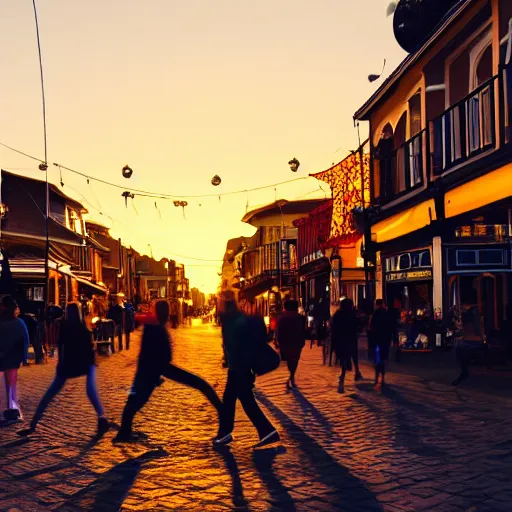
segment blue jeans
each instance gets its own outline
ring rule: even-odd
[[[68,378],[57,375],[49,387],[39,404],[30,425],[30,429],[35,429],[46,409],[53,399],[62,389]],[[89,369],[86,382],[86,393],[99,418],[105,414],[99,398],[96,385],[96,368],[93,364]]]

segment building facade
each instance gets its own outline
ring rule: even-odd
[[[371,201],[374,208],[369,228],[375,267],[375,293],[401,312],[402,343],[408,347],[430,350],[442,341],[441,332],[429,330],[427,340],[417,342],[416,333],[411,327],[426,318],[438,320],[454,315],[462,324],[465,337],[498,346],[502,340],[506,323],[511,321],[509,304],[512,291],[511,240],[512,177],[511,148],[512,62],[512,3],[507,0],[467,0],[456,3],[425,38],[355,115],[355,119],[369,121],[371,152]]]

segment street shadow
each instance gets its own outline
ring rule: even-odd
[[[285,510],[291,512],[296,511],[295,503],[285,486],[281,482],[273,468],[274,461],[279,454],[286,453],[286,447],[279,447],[254,450],[253,455],[253,461],[255,467],[259,473],[269,492],[272,499],[272,510]]]
[[[220,446],[213,449],[222,456],[224,463],[232,481],[232,501],[237,510],[244,510],[248,512],[250,511],[248,502],[245,497],[237,462],[230,449],[228,446]]]
[[[396,388],[392,388],[386,385],[382,391],[382,395],[392,401],[397,407],[394,412],[397,429],[395,443],[406,448],[411,452],[419,456],[443,459],[448,458],[448,454],[438,446],[432,444],[426,443],[424,439],[432,436],[433,425],[427,427],[423,426],[416,420],[411,421],[403,409],[413,413],[413,417],[423,416],[429,423],[436,423],[444,429],[449,428],[449,421],[446,415],[441,411],[425,404],[410,401],[401,393]]]
[[[414,402],[408,399],[395,387],[391,387],[386,384],[382,389],[381,394],[397,405],[405,408],[416,414],[424,416],[430,419],[435,419],[444,423],[448,422],[446,415],[437,408],[435,408],[424,403]]]
[[[332,423],[308,400],[297,387],[291,390],[298,404],[301,408],[304,414],[309,414],[319,423],[324,427],[329,436],[336,435],[336,433],[334,432]]]
[[[320,482],[333,490],[333,499],[338,507],[344,510],[352,510],[356,511],[365,510],[379,512],[383,509],[376,496],[356,477],[346,468],[338,463],[319,443],[302,429],[285,413],[272,402],[259,390],[255,390],[256,397],[280,422],[287,431],[287,435],[297,443],[298,447],[308,458]]]
[[[82,458],[103,438],[103,434],[101,435],[96,435],[87,442],[80,450],[78,454],[73,457],[67,458],[66,461],[60,463],[26,472],[12,477],[12,480],[19,481],[29,479],[38,476],[69,468],[78,462]],[[17,441],[20,445],[31,440],[28,438],[24,438]]]
[[[129,459],[117,465],[102,475],[85,488],[71,496],[65,503],[55,510],[63,512],[75,512],[87,510],[98,512],[116,512],[120,510],[126,497],[137,477],[143,465],[143,464],[155,459],[168,456],[168,453],[163,450],[155,450],[146,453],[136,458]]]
[[[28,443],[32,440],[29,438],[22,438],[2,445],[0,445],[0,457],[2,453],[4,449],[5,450],[18,447]]]

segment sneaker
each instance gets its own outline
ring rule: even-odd
[[[279,433],[275,430],[274,430],[268,434],[259,440],[261,441],[254,446],[257,447],[255,448],[264,446],[275,443],[279,441],[280,441],[280,437]]]
[[[229,433],[225,435],[218,435],[214,438],[213,442],[214,446],[223,446],[227,445],[233,441],[233,438],[232,433]]]
[[[97,433],[100,435],[104,434],[109,430],[110,426],[108,419],[104,417],[99,417],[98,420],[97,429]]]
[[[26,428],[28,429],[24,429],[17,432],[18,436],[23,437],[27,437],[35,432],[35,429],[31,428]]]
[[[363,377],[361,373],[359,372],[357,373],[356,373],[355,377],[355,381],[363,380]]]

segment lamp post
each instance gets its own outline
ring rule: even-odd
[[[48,304],[49,298],[49,226],[50,200],[48,177],[47,135],[46,118],[46,107],[45,100],[44,79],[40,39],[38,19],[36,4],[35,0],[32,0],[33,6],[37,41],[40,72],[40,78],[42,101],[43,130],[44,144],[44,161],[39,166],[39,170],[45,172],[45,250],[44,261],[45,273],[44,300],[45,308]]]

